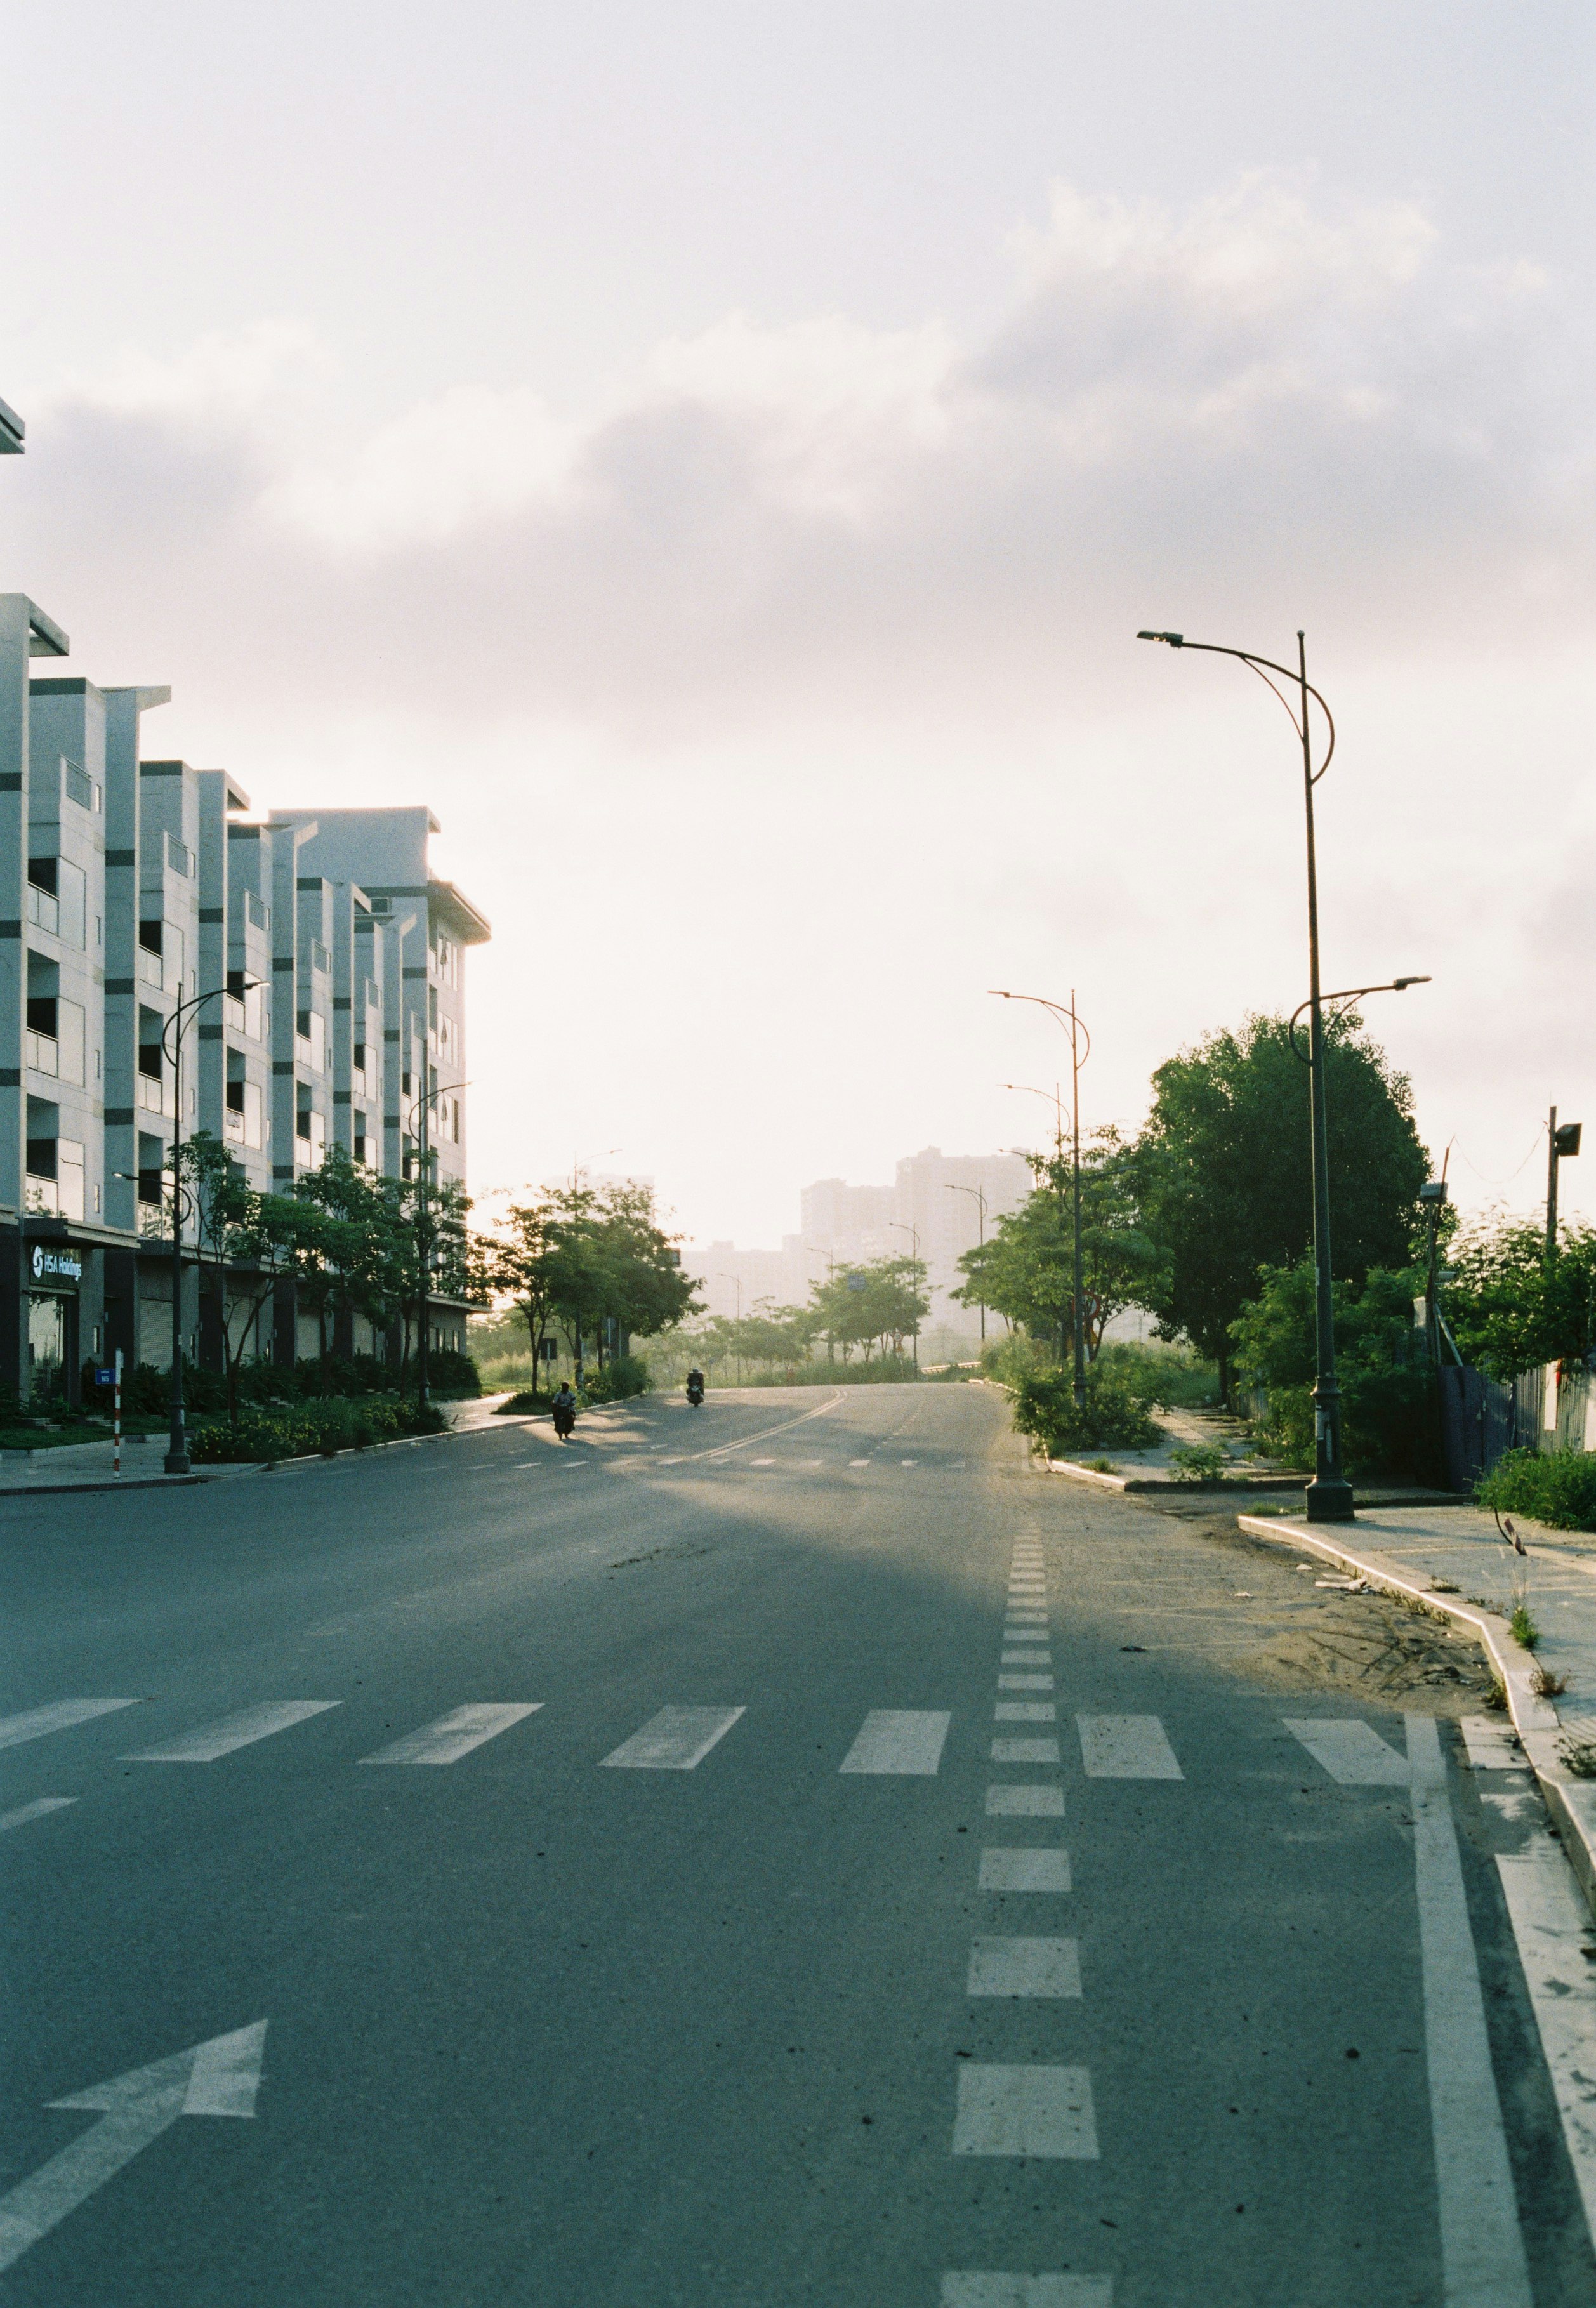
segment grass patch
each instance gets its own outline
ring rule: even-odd
[[[1229,1454],[1221,1444],[1212,1443],[1179,1446],[1169,1454],[1175,1481],[1198,1483],[1222,1479],[1230,1463]]]
[[[1533,1651],[1540,1640],[1540,1632],[1526,1605],[1521,1602],[1515,1605],[1509,1622],[1510,1630],[1514,1639],[1524,1648]]]

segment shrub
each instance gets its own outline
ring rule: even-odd
[[[496,1407],[494,1415],[517,1414],[523,1415],[547,1409],[549,1405],[550,1398],[535,1391],[523,1390],[512,1395]]]
[[[649,1391],[652,1383],[647,1365],[638,1356],[625,1355],[611,1356],[602,1368],[584,1376],[583,1397],[591,1404],[633,1398]]]
[[[1545,1454],[1523,1449],[1508,1451],[1494,1469],[1478,1483],[1475,1495],[1481,1504],[1504,1511],[1517,1511],[1559,1529],[1596,1530],[1596,1452],[1571,1449]]]
[[[1196,1483],[1221,1479],[1229,1465],[1229,1453],[1220,1444],[1200,1444],[1178,1447],[1170,1455],[1175,1481]]]
[[[313,1406],[285,1406],[275,1409],[248,1408],[242,1415],[236,1431],[221,1420],[207,1422],[190,1433],[190,1455],[195,1463],[256,1463],[319,1453],[328,1455],[407,1436],[442,1432],[448,1422],[431,1404],[423,1413],[414,1402],[393,1398],[331,1401]]]
[[[1425,1485],[1443,1480],[1437,1382],[1411,1310],[1423,1277],[1373,1269],[1360,1286],[1337,1281],[1333,1292],[1337,1375],[1342,1396],[1343,1456],[1348,1472]],[[1258,1438],[1274,1457],[1307,1472],[1315,1466],[1315,1278],[1311,1259],[1294,1267],[1261,1270],[1259,1293],[1231,1328],[1240,1368],[1256,1375],[1268,1391],[1268,1414],[1258,1425]]]
[[[1113,1373],[1094,1365],[1087,1373],[1085,1408],[1078,1409],[1074,1398],[1072,1373],[1058,1369],[1036,1370],[1021,1375],[1014,1390],[1015,1426],[1041,1443],[1050,1458],[1095,1448],[1143,1449],[1156,1443],[1160,1434],[1145,1407]]]

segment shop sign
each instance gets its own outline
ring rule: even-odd
[[[70,1249],[47,1247],[41,1244],[34,1244],[31,1254],[31,1270],[35,1282],[82,1282],[82,1264],[80,1256]]]

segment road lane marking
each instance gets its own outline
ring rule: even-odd
[[[912,1468],[917,1467],[919,1463],[918,1460],[912,1459],[905,1459],[901,1460],[901,1466],[904,1468]]]
[[[1022,2157],[1055,2159],[1097,2160],[1099,2150],[1089,2072],[1083,2068],[1044,2065],[1006,2066],[969,2063],[959,2068],[953,2152],[956,2155]]]
[[[980,1936],[972,1942],[966,1990],[971,1998],[1080,1998],[1083,1993],[1077,1942],[1073,1938]]]
[[[1184,1777],[1159,1718],[1152,1716],[1078,1715],[1076,1718],[1086,1776],[1096,1778],[1145,1779],[1179,1779]]]
[[[953,2271],[943,2274],[939,2308],[1112,2308],[1112,2278],[1067,2272],[1027,2274],[1005,2271]]]
[[[39,1707],[0,1719],[0,1750],[14,1746],[138,1703],[127,1699],[68,1699]]]
[[[690,1770],[695,1768],[746,1710],[745,1706],[667,1706],[600,1762],[604,1768]]]
[[[1060,1848],[989,1847],[981,1851],[978,1888],[988,1892],[1065,1894],[1072,1890],[1068,1854]]]
[[[1063,1817],[1065,1811],[1064,1791],[1059,1784],[1015,1784],[1012,1785],[989,1785],[986,1790],[985,1814],[990,1816]]]
[[[342,1703],[340,1701],[296,1701],[262,1702],[173,1739],[119,1758],[123,1761],[201,1763],[209,1762],[280,1732]]]
[[[362,1764],[444,1765],[453,1763],[540,1709],[543,1703],[478,1703],[464,1704],[439,1719],[359,1760]]]
[[[1050,1667],[1053,1662],[1050,1649],[1043,1647],[1034,1649],[1005,1649],[1001,1653],[1000,1666],[1026,1666]]]
[[[1411,1775],[1408,1760],[1383,1740],[1368,1723],[1358,1718],[1284,1719],[1287,1727],[1336,1782],[1344,1785],[1406,1785]]]
[[[686,1455],[692,1460],[720,1459],[829,1412],[844,1403],[844,1392],[839,1388],[828,1400],[773,1426],[763,1429],[733,1442]]]
[[[102,2119],[0,2199],[0,2271],[10,2266],[184,2114],[254,2118],[266,2023],[262,2021],[46,2105],[56,2109],[97,2111]]]
[[[1510,1916],[1590,2233],[1596,2239],[1596,1981],[1583,1951],[1591,1940],[1591,1914],[1562,1852],[1544,1841],[1529,1856],[1497,1858]]]
[[[75,1804],[80,1799],[62,1797],[41,1797],[0,1815],[0,1832],[9,1830]]]
[[[1059,1760],[1059,1742],[1055,1738],[995,1738],[991,1744],[990,1757],[994,1762],[1037,1764],[1057,1763]]]
[[[761,1468],[768,1468],[777,1464],[777,1460],[772,1457],[762,1457],[752,1460],[748,1462],[751,1467]]]
[[[1055,1686],[1055,1678],[1049,1674],[1037,1674],[1033,1675],[1005,1673],[997,1677],[997,1688],[1006,1691],[1051,1691]]]
[[[952,1718],[949,1711],[872,1709],[839,1768],[842,1773],[919,1776],[936,1774]]]
[[[1483,2000],[1442,1752],[1435,1719],[1410,1713],[1405,1717],[1414,1839],[1428,2065],[1445,2308],[1534,2308],[1485,2020]]]
[[[999,1701],[995,1706],[994,1719],[997,1721],[1049,1723],[1056,1721],[1056,1705],[1050,1701]]]
[[[872,1463],[869,1459],[854,1459],[848,1462],[850,1468],[856,1468],[867,1467]]]

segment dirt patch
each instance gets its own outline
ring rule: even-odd
[[[1152,1504],[1137,1499],[1143,1511],[1182,1522],[1187,1531],[1230,1554],[1238,1565],[1225,1664],[1264,1688],[1375,1700],[1448,1718],[1479,1713],[1488,1707],[1496,1686],[1493,1673],[1476,1639],[1452,1623],[1380,1592],[1353,1593],[1316,1583],[1340,1575],[1323,1561],[1294,1558],[1287,1548],[1239,1531],[1233,1512],[1221,1513],[1211,1503]]]

